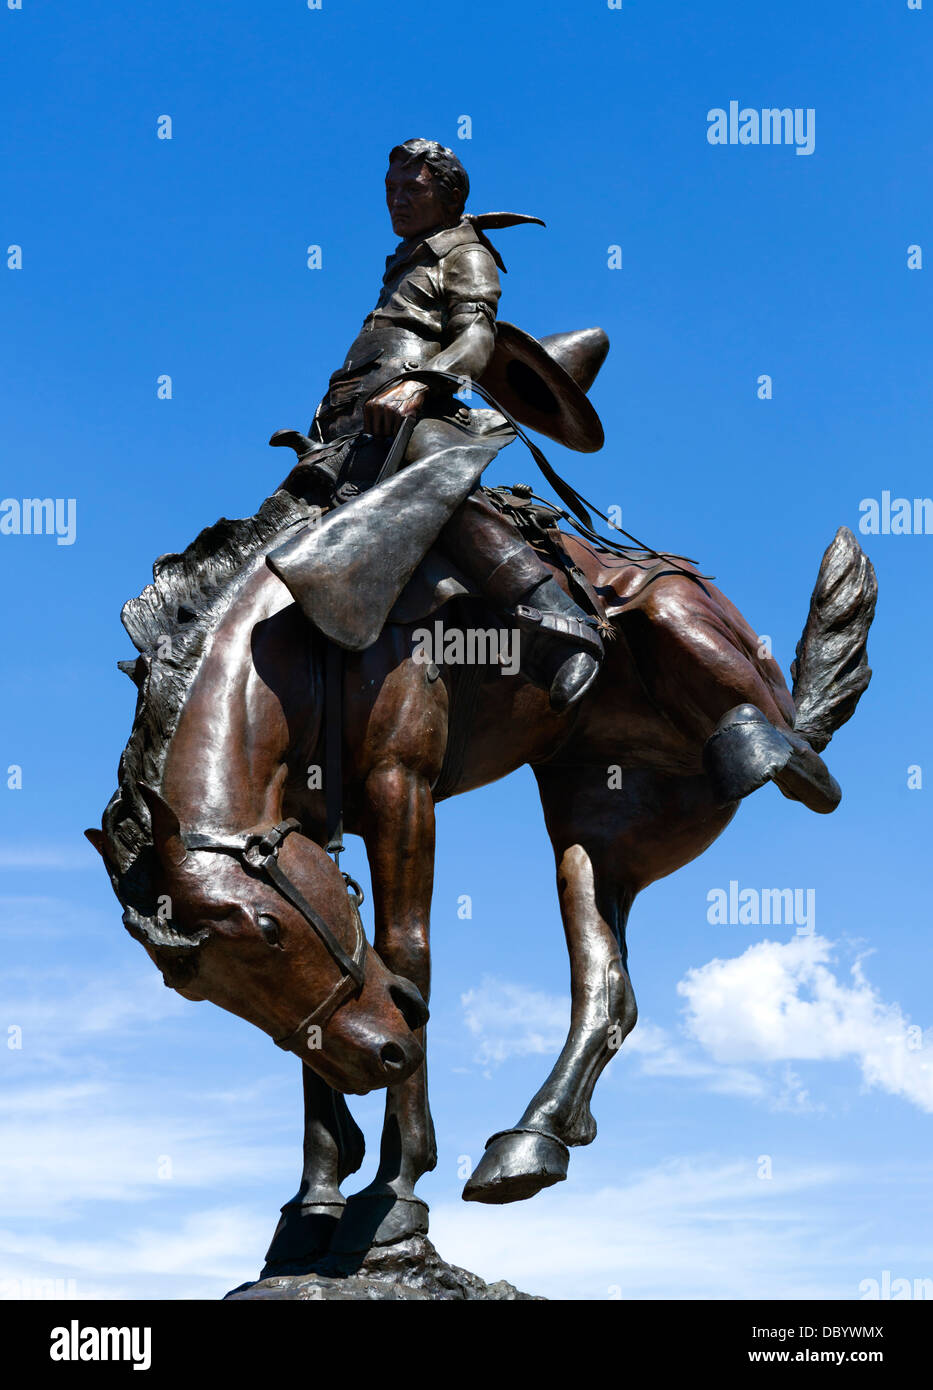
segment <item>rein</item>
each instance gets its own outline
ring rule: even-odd
[[[553,468],[541,449],[533,442],[512,414],[497,401],[487,389],[472,379],[468,385],[494,410],[503,417],[519,439],[525,444],[548,483],[574,515],[565,517],[581,534],[607,552],[626,559],[625,549],[596,531],[590,513],[594,513],[609,526],[624,536],[647,554],[665,561],[674,570],[699,583],[696,575],[680,566],[669,556],[657,551],[614,522],[594,504],[585,498]],[[464,386],[464,378],[453,373],[429,368],[409,369],[381,385],[375,395],[407,380],[416,381],[430,388],[442,381],[456,385],[461,390]],[[378,482],[388,470],[384,468]]]
[[[313,1026],[323,1024],[352,996],[358,994],[364,983],[364,955],[367,944],[359,912],[364,895],[358,884],[344,872],[343,876],[349,890],[355,928],[355,941],[352,955],[346,952],[328,925],[278,863],[278,851],[289,834],[301,831],[300,823],[291,817],[265,830],[221,837],[190,831],[181,837],[188,850],[218,852],[232,855],[247,869],[264,876],[280,895],[295,907],[319,938],[330,956],[341,972],[341,978],[318,1007],[284,1038],[274,1040],[277,1046],[289,1051]]]

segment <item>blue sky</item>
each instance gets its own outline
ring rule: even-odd
[[[392,238],[380,189],[388,147],[417,133],[455,145],[472,177],[471,209],[533,212],[549,224],[497,234],[506,265],[501,315],[538,334],[600,322],[613,346],[592,394],[608,436],[600,455],[549,453],[582,490],[652,544],[696,556],[789,666],[822,551],[840,523],[857,529],[862,499],[930,493],[930,268],[908,270],[908,246],[932,258],[930,14],[899,1],[780,5],[540,3],[390,6],[369,0],[206,4],[24,3],[0,10],[4,152],[0,229],[2,496],[75,498],[76,539],[0,534],[4,658],[0,689],[0,1043],[22,1028],[22,1047],[0,1046],[0,1293],[40,1278],[73,1279],[79,1296],[215,1296],[252,1275],[300,1168],[300,1089],[295,1064],[239,1020],[172,996],[120,922],[119,909],[81,830],[100,818],[132,720],[133,691],[114,663],[132,653],[118,611],[147,581],[154,556],[182,547],[217,516],[250,514],[283,470],[264,440],[280,426],[303,427],[375,295]],[[864,536],[881,585],[868,696],[827,754],[845,799],[830,819],[762,790],[706,856],[642,896],[631,917],[631,967],[642,1022],[596,1090],[597,1143],[573,1154],[568,1183],[510,1209],[478,1209],[459,1202],[458,1163],[519,1115],[559,1051],[566,1020],[567,969],[547,841],[529,772],[441,808],[434,930],[431,1079],[441,1162],[422,1186],[445,1257],[553,1297],[859,1297],[863,1280],[933,1278],[929,1242],[933,1053],[930,933],[929,535]],[[707,893],[735,880],[743,887],[814,890],[817,932],[708,923]],[[815,110],[815,148],[709,145],[707,112],[730,104]],[[490,481],[538,480],[516,444],[495,465]],[[371,1174],[382,1099],[353,1105],[368,1133]],[[322,246],[323,269],[306,269],[307,245]],[[161,115],[172,116],[173,140],[155,138]],[[157,400],[156,378],[168,373],[174,396]],[[459,895],[472,896],[473,919],[457,918]],[[22,269],[6,269],[9,246],[22,247]],[[758,399],[760,375],[773,377],[773,399]],[[908,789],[908,767],[923,769],[924,787]]]

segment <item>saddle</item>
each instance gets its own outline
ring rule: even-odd
[[[384,441],[359,433],[339,437],[328,445],[314,445],[312,441],[294,431],[279,430],[274,434],[270,443],[277,447],[288,446],[302,453],[302,445],[313,451],[304,454],[279,488],[310,504],[316,504],[326,512],[349,501],[375,484],[385,460],[387,446]]]

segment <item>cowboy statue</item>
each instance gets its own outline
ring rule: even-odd
[[[470,180],[453,151],[431,140],[411,139],[391,150],[385,193],[393,229],[403,239],[387,262],[381,292],[316,412],[308,436],[293,430],[278,430],[269,443],[294,447],[300,463],[283,486],[321,502],[328,518],[270,556],[270,563],[316,626],[341,647],[360,651],[375,640],[399,595],[428,550],[436,544],[507,623],[521,631],[521,671],[548,693],[552,709],[567,710],[594,683],[603,653],[598,618],[575,603],[510,518],[478,485],[483,471],[499,450],[521,433],[519,421],[576,450],[593,451],[603,444],[602,426],[585,394],[607,353],[608,340],[600,328],[560,334],[538,341],[510,324],[496,321],[503,262],[484,231],[541,220],[513,213],[464,214]],[[574,497],[532,444],[525,440],[562,496]],[[496,409],[469,407],[458,398],[478,392]]]
[[[854,710],[871,677],[866,647],[877,591],[873,567],[844,526],[824,554],[789,686],[767,643],[692,560],[651,549],[616,526],[632,547],[594,533],[591,505],[554,472],[524,426],[581,452],[600,449],[604,433],[586,394],[609,349],[597,327],[537,340],[497,317],[502,263],[486,232],[539,219],[509,213],[465,214],[468,176],[449,149],[417,138],[392,149],[386,183],[388,207],[400,244],[388,259],[381,294],[319,405],[307,435],[280,429],[270,442],[298,453],[287,479],[249,518],[215,522],[182,553],[161,556],[144,591],[125,605],[122,619],[139,655],[121,664],[138,690],[132,733],[119,763],[119,786],[89,838],[103,857],[128,928],[179,995],[213,1002],[245,1019],[302,1062],[306,1128],[299,1191],[285,1204],[266,1260],[270,1278],[319,1270],[326,1299],[334,1276],[375,1270],[366,1298],[412,1277],[419,1297],[439,1268],[417,1184],[438,1162],[425,1065],[437,805],[530,766],[552,846],[571,969],[570,1031],[549,1073],[512,1125],[495,1131],[462,1187],[463,1200],[497,1205],[524,1200],[566,1178],[571,1150],[594,1141],[593,1087],[637,1019],[624,932],[636,895],[703,853],[727,827],[740,801],[768,783],[820,815],[835,810],[842,792],[820,754]],[[379,1165],[371,1181],[347,1200],[340,1185],[361,1167],[366,1145],[343,1097],[386,1089]],[[485,467],[519,437],[566,510],[537,499],[529,485],[481,487]],[[362,926],[360,886],[339,867],[344,827],[364,843],[373,896],[372,946]],[[451,635],[484,657],[422,659],[419,624],[432,614],[452,615]],[[464,1274],[444,1265],[434,1285],[445,1299]],[[524,930],[528,913],[507,913],[503,930]]]

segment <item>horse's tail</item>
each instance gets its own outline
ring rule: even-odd
[[[794,727],[818,752],[825,748],[834,733],[851,717],[871,678],[866,647],[868,633],[874,614],[877,596],[877,582],[873,566],[848,528],[841,527],[823,556],[806,623],[791,668],[796,715]]]

